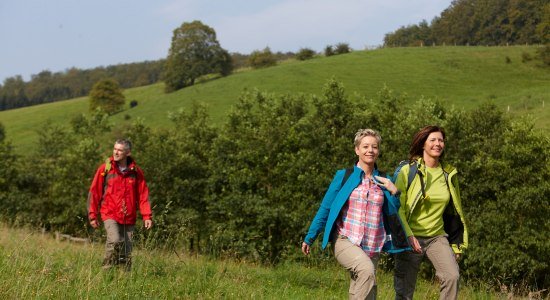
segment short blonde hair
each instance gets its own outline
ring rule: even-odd
[[[372,136],[376,138],[379,145],[380,145],[381,141],[381,137],[379,133],[376,131],[372,129],[359,129],[355,135],[354,142],[355,147],[358,147],[360,144],[362,139],[367,136]]]

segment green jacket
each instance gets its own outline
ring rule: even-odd
[[[441,217],[444,219],[444,229],[448,237],[449,242],[455,253],[460,253],[468,247],[468,234],[464,214],[462,208],[456,168],[452,166],[444,164],[443,171],[449,176],[446,176],[449,190],[451,195],[451,199],[448,206]],[[396,180],[396,186],[401,192],[399,214],[402,220],[406,220],[404,227],[407,236],[413,235],[408,223],[414,210],[423,200],[421,188],[421,181],[419,176],[415,176],[407,192],[407,182],[410,169],[410,165],[404,165],[401,169]],[[422,173],[426,179],[425,165],[422,158],[417,159],[418,171]]]

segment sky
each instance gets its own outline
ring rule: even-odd
[[[173,31],[184,23],[199,20],[214,29],[221,47],[229,51],[246,54],[269,47],[273,52],[295,52],[304,47],[320,52],[328,45],[347,42],[353,50],[361,50],[381,45],[385,34],[407,25],[417,24],[423,20],[430,21],[448,7],[452,0],[227,0],[96,0],[92,1],[64,0],[0,0],[0,85],[8,77],[21,75],[25,81],[31,80],[31,75],[47,70],[54,72],[64,71],[72,67],[83,69],[166,58],[169,50]]]

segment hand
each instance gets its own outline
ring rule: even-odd
[[[144,220],[144,226],[146,229],[150,229],[152,226],[152,220],[148,219],[149,220]]]
[[[418,253],[422,253],[422,249],[417,239],[413,236],[409,236],[408,239],[410,245],[411,245],[413,252]]]
[[[92,228],[97,229],[99,226],[99,224],[97,220],[93,219],[94,220],[90,220],[89,222],[92,227]]]
[[[455,253],[455,258],[457,262],[461,259],[461,253]]]
[[[309,255],[310,251],[310,246],[304,242],[302,244],[302,251],[306,256]]]
[[[386,189],[393,195],[395,195],[398,191],[397,187],[392,183],[390,179],[384,177],[378,176],[374,176],[376,180],[376,184]]]

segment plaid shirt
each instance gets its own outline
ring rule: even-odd
[[[345,236],[354,244],[361,247],[366,254],[372,257],[380,252],[384,244],[386,236],[383,222],[382,211],[384,196],[381,188],[368,178],[363,178],[361,183],[351,194],[347,202],[342,210],[341,217],[337,222],[337,231],[339,236]]]

